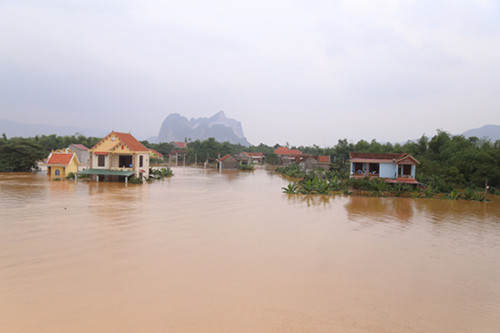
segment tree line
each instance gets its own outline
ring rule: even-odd
[[[460,135],[452,135],[439,129],[437,134],[431,138],[424,135],[417,140],[404,143],[380,143],[374,139],[370,141],[360,140],[354,144],[346,139],[341,139],[334,145],[330,147],[308,146],[292,146],[291,149],[297,149],[306,154],[330,156],[333,167],[344,173],[349,172],[349,152],[387,153],[409,153],[422,163],[417,168],[417,180],[430,185],[434,188],[445,192],[454,187],[482,187],[487,178],[490,185],[496,187],[500,187],[500,140],[493,142],[475,137],[466,138]],[[94,146],[102,138],[92,137],[86,137],[78,133],[72,136],[43,135],[27,138],[7,138],[4,133],[0,139],[0,171],[29,171],[36,165],[36,161],[46,158],[51,150],[65,148],[74,143],[83,144],[88,147]],[[185,153],[187,163],[202,162],[229,154],[233,155],[243,152],[260,152],[266,154],[268,164],[277,163],[277,157],[274,153],[274,149],[282,145],[278,144],[271,146],[262,143],[258,145],[247,147],[240,144],[232,144],[228,142],[219,142],[212,138],[205,140],[187,140],[188,148]],[[170,143],[151,143],[147,141],[141,141],[145,146],[167,155],[174,149],[174,145]]]

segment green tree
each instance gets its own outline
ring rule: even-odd
[[[0,171],[6,172],[23,171],[32,171],[33,169],[37,169],[37,162],[47,156],[43,149],[40,145],[24,140],[20,140],[3,144],[5,145],[0,146]]]

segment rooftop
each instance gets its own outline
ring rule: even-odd
[[[47,164],[57,164],[68,165],[71,161],[74,155],[74,153],[51,153],[47,162]]]

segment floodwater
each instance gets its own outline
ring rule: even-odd
[[[500,199],[495,197],[491,203],[397,198],[297,196],[282,194],[281,189],[288,181],[264,170],[221,173],[191,168],[174,168],[175,177],[143,185],[49,181],[45,174],[0,174],[0,332],[353,332],[500,332]]]

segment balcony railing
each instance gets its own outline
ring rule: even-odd
[[[111,167],[110,170],[115,171],[133,171],[133,168],[127,167]]]
[[[379,173],[365,173],[367,172],[361,173],[357,173],[351,172],[350,177],[350,178],[354,178],[358,179],[368,177],[371,179],[378,178],[380,177]],[[414,179],[415,177],[411,175],[399,175],[395,178]],[[392,177],[385,177],[388,178],[394,178]]]

